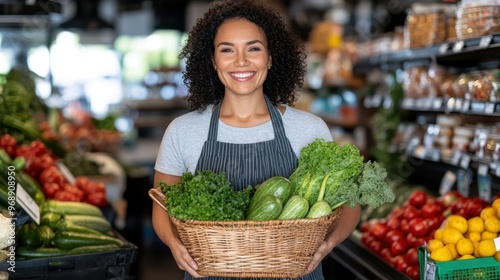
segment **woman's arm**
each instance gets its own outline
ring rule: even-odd
[[[317,266],[333,249],[336,246],[342,242],[349,237],[358,224],[360,219],[361,213],[361,207],[358,205],[355,209],[348,206],[342,206],[342,212],[340,216],[332,225],[328,231],[327,235],[325,239],[321,244],[316,252],[308,266],[308,270],[310,271],[314,270]]]
[[[194,277],[202,277],[196,273],[196,269],[198,269],[196,262],[194,261],[180,239],[177,231],[170,221],[168,214],[161,206],[153,202],[152,221],[153,227],[160,240],[167,245],[170,249],[174,258],[176,261],[179,268],[186,271]],[[181,180],[181,176],[174,176],[155,171],[154,180],[154,187],[157,188],[159,180],[163,181],[168,185],[176,184]]]

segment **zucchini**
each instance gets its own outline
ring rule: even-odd
[[[73,223],[63,218],[56,223],[56,231],[68,231],[98,235],[103,235],[103,233],[87,227],[73,224]]]
[[[42,206],[45,201],[45,196],[40,186],[37,181],[32,178],[31,176],[24,172],[19,172],[17,178],[19,182],[19,183],[35,202],[40,206]]]
[[[108,221],[103,217],[92,216],[86,215],[66,215],[65,214],[64,219],[70,222],[75,225],[86,227],[100,232],[105,233],[111,230],[112,230],[112,226],[110,222]]]
[[[39,234],[41,243],[43,247],[49,247],[52,243],[52,242],[54,235],[55,235],[53,229],[46,225],[42,225],[38,227]]]
[[[80,215],[85,215],[101,217],[103,216],[102,211],[96,206],[87,203],[81,202],[70,201],[66,201],[48,200],[43,204],[42,209],[42,214],[49,213],[55,213],[63,215],[73,214]]]
[[[58,248],[52,247],[48,247],[46,248],[44,247],[33,249],[26,247],[22,246],[20,247],[16,247],[16,260],[17,258],[18,257],[24,259],[45,258],[55,257],[62,256],[66,254],[66,251]]]
[[[53,213],[46,213],[41,216],[40,223],[42,225],[46,225],[53,229],[55,229],[59,220],[60,220],[62,216],[61,214]]]
[[[105,235],[97,235],[93,234],[83,233],[68,231],[60,231],[55,234],[53,241],[56,247],[65,250],[69,250],[78,247],[82,246],[97,245],[115,245],[121,248],[124,244],[123,241],[117,238]]]
[[[279,176],[275,176],[268,179],[261,183],[256,190],[250,201],[249,209],[251,209],[263,198],[268,195],[272,195],[280,199],[281,202],[284,203],[292,196],[293,192],[293,186],[291,182],[287,178]]]
[[[0,185],[0,207],[4,207],[5,209],[9,209],[9,207],[12,203],[15,211],[19,211],[21,210],[21,206],[19,204],[12,200],[9,201],[8,196],[8,191],[6,191],[7,187],[6,189],[3,185]]]
[[[306,218],[317,218],[330,215],[332,212],[332,210],[326,201],[322,200],[320,200],[313,204],[309,210],[309,211],[306,216]]]
[[[308,212],[309,210],[309,204],[307,200],[303,197],[299,195],[295,195],[291,197],[290,197],[283,207],[283,209],[279,217],[277,218],[280,220],[297,219],[304,218]]]
[[[116,250],[120,248],[116,245],[113,244],[109,245],[94,245],[82,246],[74,248],[70,250],[65,254],[67,255],[87,254],[96,253],[100,253],[112,251]]]
[[[280,199],[272,195],[266,195],[255,204],[249,211],[247,216],[247,220],[273,220],[278,218],[281,213],[283,207]]]

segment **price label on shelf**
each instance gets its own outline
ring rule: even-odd
[[[443,104],[443,100],[439,98],[437,98],[433,100],[433,104],[432,105],[433,109],[438,110],[442,108]]]
[[[57,162],[57,165],[59,169],[63,175],[66,180],[71,184],[74,184],[75,182],[75,178],[74,176],[67,167],[66,165],[61,162]]]
[[[485,107],[484,112],[487,114],[491,114],[495,112],[495,103],[491,103],[489,102],[485,104]]]
[[[441,45],[439,49],[439,53],[441,54],[445,54],[448,50],[449,46],[448,43],[445,43]]]
[[[479,47],[484,48],[490,47],[489,46],[492,40],[492,35],[487,35],[482,37],[481,38],[479,43]]]
[[[457,179],[457,176],[451,171],[446,171],[441,181],[439,192],[440,195],[444,195],[445,194],[451,190]]]
[[[451,164],[457,166],[459,165],[461,157],[462,157],[462,153],[459,151],[454,151],[451,158]]]
[[[498,238],[493,239],[496,249],[496,251],[500,251],[500,237],[496,237]]]
[[[462,106],[461,110],[462,112],[466,112],[470,110],[471,104],[470,100],[464,100]]]
[[[464,169],[467,169],[469,167],[471,158],[470,157],[469,155],[463,155],[460,162],[460,167]]]
[[[478,175],[484,176],[488,174],[488,169],[489,169],[488,165],[484,164],[480,164],[478,168]]]
[[[462,51],[465,44],[466,43],[462,40],[455,42],[454,46],[453,47],[453,52],[458,52]]]
[[[491,201],[491,176],[487,175],[480,175],[478,174],[477,182],[478,186],[478,193],[479,197],[486,201]]]
[[[16,201],[28,214],[37,224],[40,224],[40,208],[36,202],[34,200],[18,182],[16,189]]]

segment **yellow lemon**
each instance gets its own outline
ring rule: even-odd
[[[427,247],[428,252],[432,252],[436,249],[443,247],[444,247],[444,245],[442,241],[438,239],[433,239],[428,242]]]
[[[456,259],[458,255],[458,252],[455,245],[453,244],[448,244],[444,246],[447,247],[450,251],[452,255],[452,259]]]
[[[496,261],[500,262],[500,251],[497,251],[494,255],[494,257]]]
[[[458,253],[459,254],[463,256],[464,255],[470,255],[474,253],[474,246],[472,241],[466,238],[463,238],[459,240],[456,245],[456,249]]]
[[[458,260],[471,259],[476,258],[472,255],[464,255],[459,258],[458,259]]]
[[[456,229],[461,233],[463,234],[467,232],[468,228],[468,220],[463,217],[459,215],[450,215],[447,220],[446,225],[445,223],[445,228],[452,228]]]
[[[496,209],[492,207],[485,207],[480,213],[480,217],[484,220],[489,217],[494,216],[496,217],[497,216],[496,211]]]
[[[487,231],[485,231],[481,233],[481,239],[483,240],[490,239],[494,239],[499,236],[498,235],[498,234],[493,232]]]
[[[482,257],[489,257],[494,256],[496,252],[496,248],[493,240],[491,239],[486,239],[488,240],[483,240],[479,242],[478,247],[478,254]]]
[[[500,221],[496,216],[492,216],[487,218],[484,220],[484,226],[487,231],[497,233],[500,231]]]
[[[448,244],[456,244],[460,239],[464,238],[464,237],[460,231],[454,228],[445,228],[443,231],[441,240],[442,240],[445,245]]]
[[[497,210],[500,209],[500,198],[495,199],[492,203],[491,206],[491,207]]]
[[[481,217],[477,216],[475,217],[469,218],[467,222],[468,222],[468,231],[471,232],[471,231],[478,232],[480,233],[484,231],[484,221]]]
[[[434,238],[437,239],[441,240],[442,238],[442,234],[444,229],[442,228],[440,228],[436,230],[434,234]]]
[[[469,231],[466,235],[467,238],[474,242],[478,242],[481,241],[482,237],[480,232],[473,231]]]
[[[477,258],[480,257],[478,250],[479,244],[479,242],[473,242],[474,246],[474,251],[473,256]]]
[[[448,261],[452,260],[452,254],[448,248],[446,247],[436,248],[430,255],[430,258],[433,260],[438,262],[443,261]]]

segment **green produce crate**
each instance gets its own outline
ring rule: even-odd
[[[421,280],[487,280],[500,279],[500,262],[496,261],[493,257],[469,259],[463,260],[457,260],[442,262],[435,262],[430,259],[424,247],[419,247],[419,259]]]

